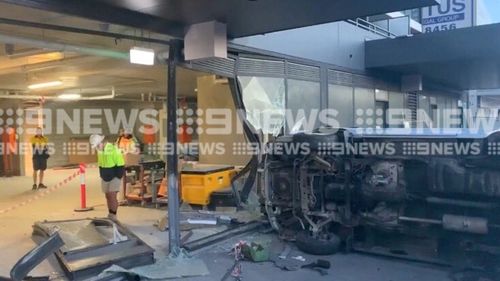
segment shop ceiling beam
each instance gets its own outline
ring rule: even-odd
[[[101,31],[89,29],[85,29],[67,26],[63,26],[43,23],[26,21],[14,19],[6,18],[0,18],[0,24],[10,25],[17,26],[34,28],[48,30],[65,32],[79,34],[91,35],[111,38],[116,39],[121,39],[137,41],[142,42],[155,43],[159,44],[168,45],[170,41],[160,39],[137,36],[111,32]]]

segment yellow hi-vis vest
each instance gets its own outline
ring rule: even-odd
[[[118,147],[110,143],[107,143],[102,151],[98,151],[97,153],[98,161],[98,166],[101,168],[112,168],[116,166],[124,166],[125,164],[124,158],[123,155]]]
[[[115,178],[121,179],[123,175],[125,163],[124,158],[120,150],[115,144],[107,143],[102,151],[98,151],[97,153],[100,176],[104,181],[108,182]]]

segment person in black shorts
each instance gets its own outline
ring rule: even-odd
[[[43,136],[42,128],[38,127],[36,133],[36,135],[32,137],[30,141],[33,149],[33,154],[32,158],[33,162],[33,180],[34,184],[33,185],[32,190],[35,190],[48,187],[43,184],[44,172],[47,168],[47,160],[49,157],[48,149],[47,144],[48,146],[48,141],[47,137]],[[39,182],[37,186],[37,177]]]

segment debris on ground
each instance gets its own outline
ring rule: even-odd
[[[42,244],[52,236],[57,233],[64,243],[55,253],[57,259],[60,263],[64,272],[69,280],[83,280],[95,276],[110,266],[115,265],[124,267],[149,265],[154,263],[154,250],[126,227],[118,222],[105,218],[96,218],[92,219],[83,219],[56,221],[50,221],[36,222],[33,227],[33,236],[34,240]]]
[[[302,262],[294,260],[288,259],[283,259],[285,260],[279,259],[275,260],[274,261],[274,265],[278,268],[287,271],[296,271],[300,269],[302,264]]]
[[[181,237],[181,241],[180,239],[181,245],[184,245],[193,235],[194,234],[192,230],[189,231]]]
[[[244,224],[240,224],[230,227],[223,231],[189,242],[184,245],[185,249],[192,252],[208,246],[214,245],[216,243],[229,238],[249,232],[256,231],[260,228],[263,227],[264,223],[259,221],[251,222]]]
[[[318,272],[323,276],[328,275],[328,271],[326,270],[330,269],[331,265],[329,261],[320,259],[316,260],[318,261],[309,264],[303,265],[302,268],[305,268],[317,271]]]
[[[157,280],[192,277],[203,276],[209,275],[209,271],[205,263],[201,259],[190,257],[186,252],[182,251],[177,257],[166,256],[168,257],[158,258],[154,264],[131,269],[127,269],[114,265],[107,269],[99,276],[103,277],[113,273],[124,273],[130,276],[143,278],[151,280]]]
[[[181,213],[181,218],[180,223],[181,231],[186,231],[194,229],[208,227],[224,225],[236,225],[241,223],[236,219],[230,216],[223,214],[215,214],[210,212],[200,211],[198,212],[187,212]],[[167,216],[164,216],[154,223],[154,224],[159,230],[163,232],[168,230],[168,220]]]
[[[166,216],[161,218],[158,221],[153,224],[155,226],[161,231],[163,232],[168,230],[168,219]]]
[[[231,276],[236,280],[241,280],[242,269],[241,266],[241,262],[244,258],[244,256],[242,252],[242,247],[248,242],[244,241],[240,241],[234,246],[233,250],[234,258],[234,262],[230,269],[229,269],[221,279],[221,281],[225,281],[226,280]]]
[[[307,261],[306,260],[304,257],[299,255],[300,256],[295,256],[290,258],[296,260],[303,262]]]
[[[254,262],[264,262],[269,260],[269,249],[270,243],[266,242],[244,242],[241,247],[242,252],[245,259],[250,260]]]
[[[283,259],[287,259],[289,254],[290,254],[291,250],[291,247],[287,244],[286,243],[285,247],[278,257],[278,258]]]
[[[28,276],[29,272],[64,245],[64,242],[57,231],[49,237],[42,243],[40,245],[33,249],[18,261],[13,267],[10,272],[10,276],[12,280],[30,280],[28,279],[37,280],[48,280],[48,277],[32,277]],[[0,277],[0,280],[9,280],[11,279]]]

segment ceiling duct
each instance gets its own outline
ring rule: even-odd
[[[62,52],[72,52],[94,56],[113,58],[116,59],[129,60],[129,52],[122,52],[114,50],[73,45],[61,43],[52,42],[45,40],[41,40],[23,37],[15,36],[4,34],[0,34],[0,42],[7,44],[17,44],[31,46],[39,48]]]
[[[62,99],[61,99],[57,96],[52,96],[30,95],[23,95],[25,94],[20,95],[14,94],[14,95],[7,93],[3,92],[0,92],[0,99],[8,99],[29,100],[42,100],[40,99],[49,100],[64,100]],[[83,96],[78,99],[79,101],[84,100],[103,100],[114,99],[116,96],[115,86],[111,87],[111,94],[107,95],[91,96]]]

